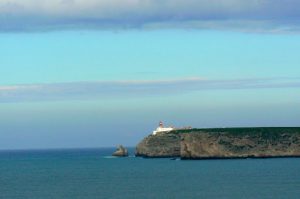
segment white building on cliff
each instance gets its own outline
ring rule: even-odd
[[[156,135],[158,133],[164,132],[168,132],[174,130],[174,128],[170,127],[164,127],[163,123],[162,122],[161,120],[159,124],[159,125],[156,130],[153,131],[152,135]]]

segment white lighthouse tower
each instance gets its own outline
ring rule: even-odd
[[[170,127],[164,127],[162,120],[161,122],[160,120],[159,125],[156,130],[153,131],[152,135],[156,135],[157,133],[164,132],[168,132],[174,130],[174,128]]]

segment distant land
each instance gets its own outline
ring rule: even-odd
[[[152,158],[171,157],[177,157],[183,159],[211,159],[234,158],[254,158],[289,157],[300,157],[300,127],[258,127],[256,128],[221,128],[199,129],[195,128],[189,129],[174,130],[167,132],[161,132],[154,135],[150,135],[143,139],[136,147],[136,156]]]

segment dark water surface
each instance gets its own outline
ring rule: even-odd
[[[300,198],[300,158],[254,159],[208,160],[187,161],[164,159],[147,159],[131,157],[125,158],[113,158],[109,156],[115,149],[108,148],[104,149],[85,149],[63,150],[7,151],[0,152],[0,199],[74,199],[81,198],[85,199],[108,198],[131,199],[147,199],[164,198],[168,199],[185,198],[282,198]]]

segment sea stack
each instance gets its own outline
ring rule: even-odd
[[[124,147],[121,145],[119,145],[117,149],[112,155],[112,156],[121,157],[127,157],[128,155],[128,150]]]

